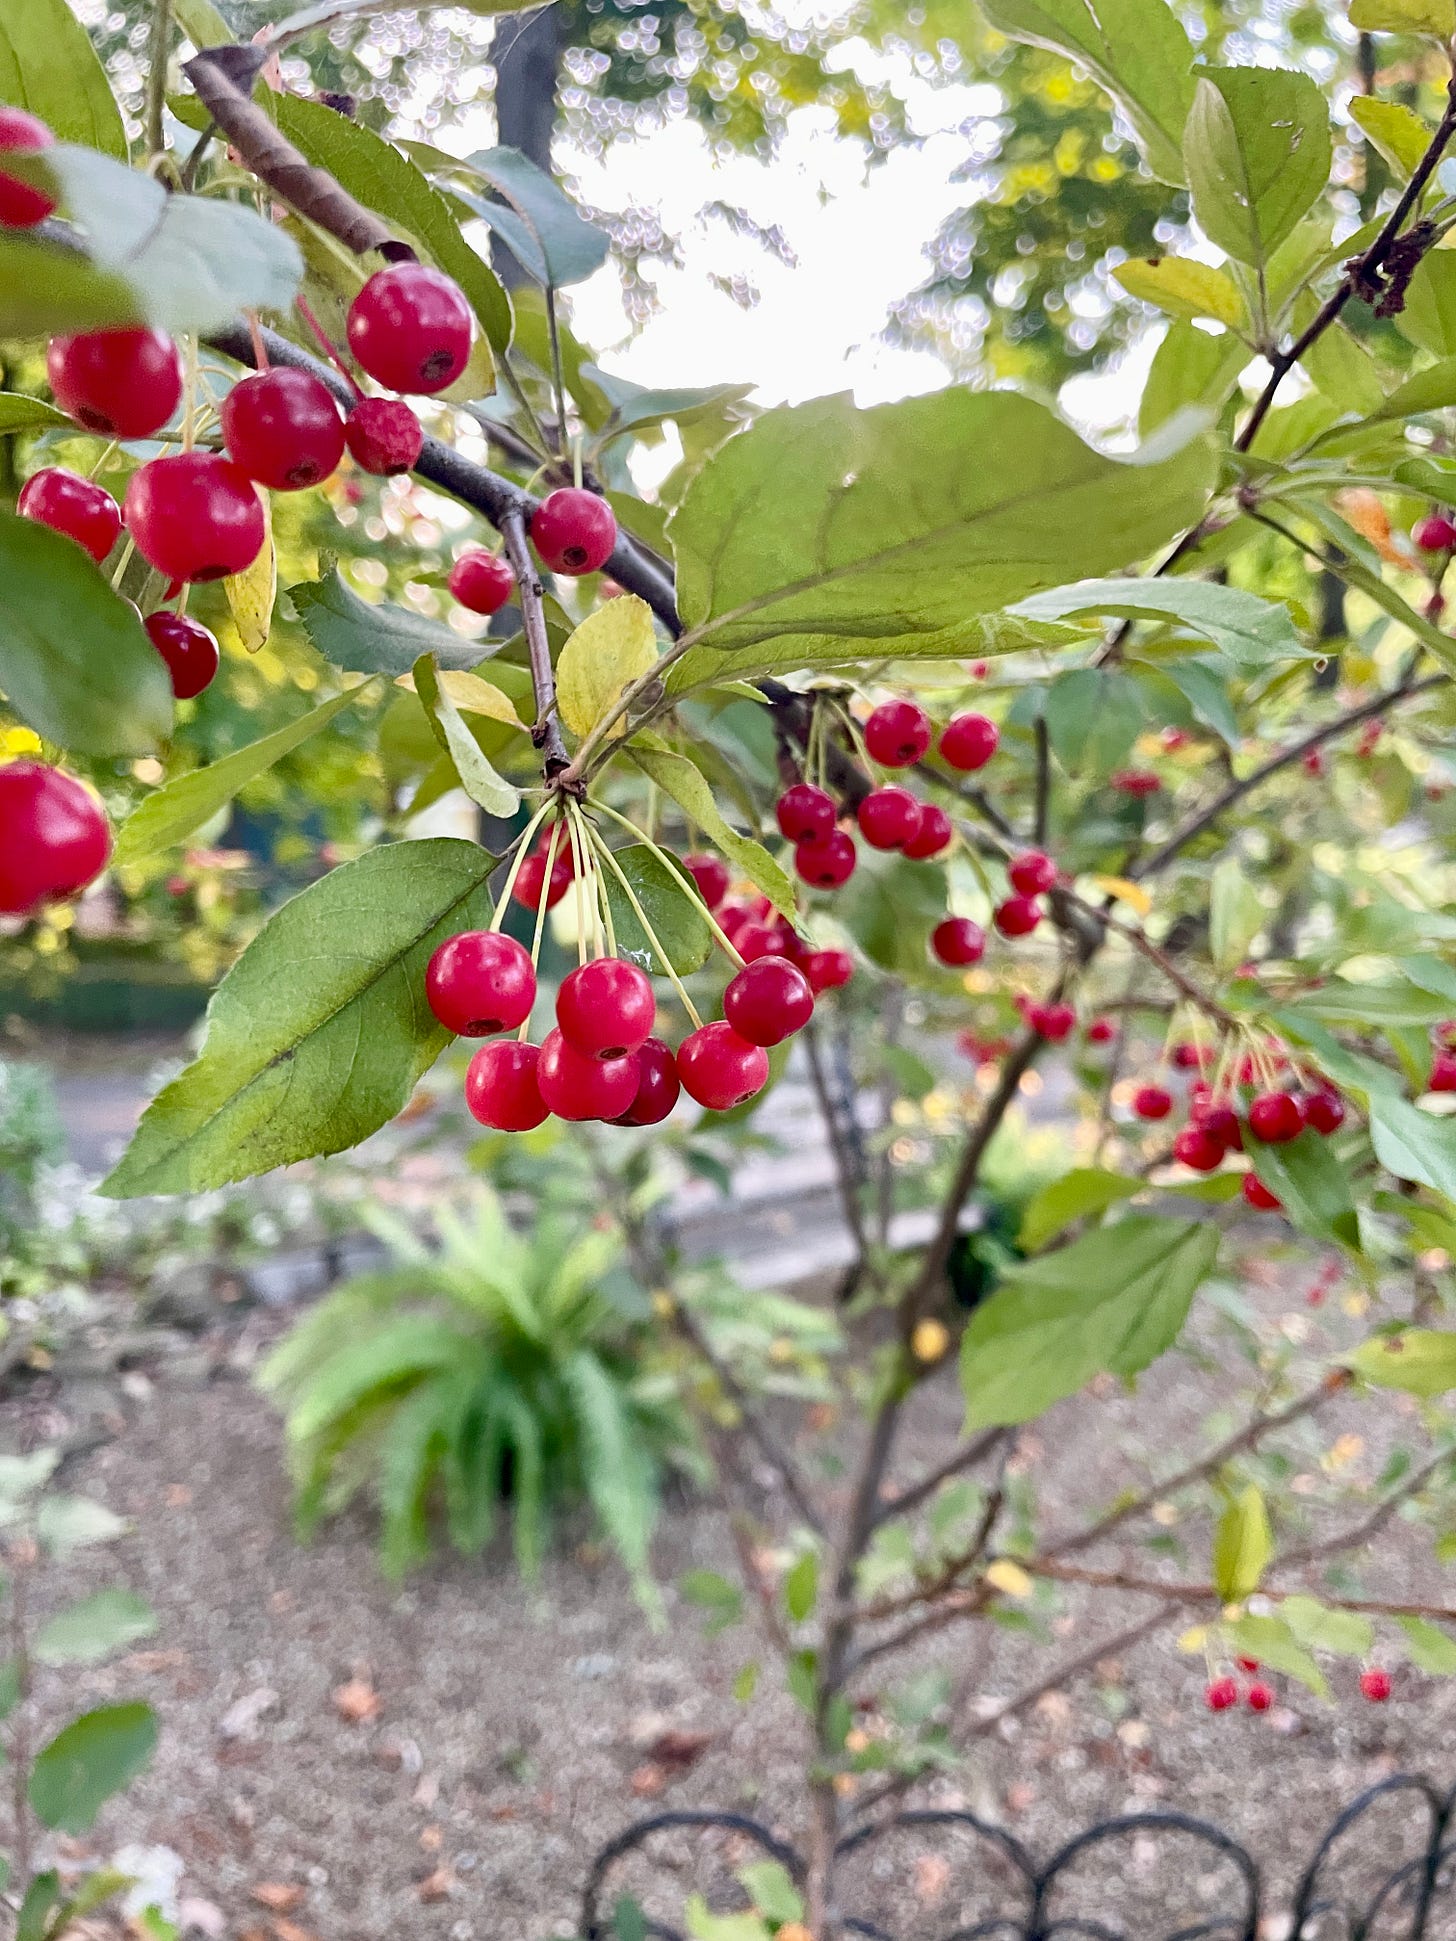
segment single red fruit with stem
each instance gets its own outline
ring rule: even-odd
[[[540,909],[543,896],[548,909],[555,907],[566,894],[574,879],[569,849],[564,843],[552,866],[549,885],[547,881],[547,858],[543,851],[535,851],[524,859],[512,888],[512,899],[534,913]]]
[[[1431,1092],[1456,1092],[1456,1052],[1442,1047],[1434,1053],[1427,1088]]]
[[[175,699],[181,700],[194,698],[205,690],[216,676],[220,665],[220,653],[216,637],[202,624],[184,615],[160,609],[147,616],[144,625],[149,638],[167,666]]]
[[[47,351],[47,377],[58,406],[85,428],[112,438],[131,439],[149,437],[170,421],[182,396],[183,374],[180,356],[171,338],[157,328],[132,328],[52,338]]]
[[[465,1098],[468,1111],[480,1123],[499,1132],[528,1132],[543,1123],[549,1113],[538,1084],[540,1047],[515,1041],[498,1041],[477,1049],[470,1062],[465,1079]]]
[[[515,577],[507,560],[501,555],[482,548],[472,548],[463,553],[453,564],[448,580],[449,590],[454,599],[468,610],[483,615],[491,615],[505,608],[515,593]]]
[[[1383,1668],[1371,1667],[1362,1672],[1359,1682],[1359,1688],[1362,1695],[1368,1702],[1383,1703],[1389,1700],[1392,1692],[1392,1680],[1390,1672]]]
[[[1015,857],[1008,866],[1007,875],[1012,888],[1021,895],[1031,897],[1046,893],[1054,887],[1058,878],[1058,867],[1044,851],[1030,850]]]
[[[766,956],[748,964],[728,983],[724,995],[724,1017],[742,1039],[755,1046],[773,1047],[804,1028],[813,1015],[814,994],[806,975],[784,956]]]
[[[1131,1102],[1133,1112],[1138,1118],[1148,1121],[1159,1121],[1167,1117],[1172,1110],[1173,1102],[1172,1095],[1165,1087],[1155,1084],[1145,1084],[1138,1087],[1133,1094]]]
[[[240,573],[250,566],[263,547],[266,529],[262,504],[252,480],[233,462],[208,452],[195,451],[151,460],[134,473],[126,491],[125,510],[126,527],[143,557],[161,573],[186,581],[209,581]]]
[[[1175,1138],[1172,1151],[1176,1161],[1198,1172],[1209,1173],[1217,1169],[1226,1153],[1221,1141],[1210,1133],[1205,1126],[1189,1125],[1182,1129]]]
[[[656,1012],[655,997],[649,977],[637,966],[617,957],[600,957],[573,970],[561,983],[556,1002],[557,1023],[566,1041],[575,1052],[592,1059],[614,1061],[630,1057],[651,1034]]]
[[[1267,1712],[1275,1703],[1276,1694],[1268,1684],[1262,1681],[1256,1681],[1249,1686],[1246,1696],[1246,1701],[1249,1708],[1257,1713]]]
[[[999,743],[999,729],[989,718],[978,713],[966,712],[952,717],[941,733],[938,746],[941,755],[948,765],[960,772],[974,772],[985,766],[994,754]]]
[[[635,1053],[612,1060],[583,1055],[566,1040],[558,1026],[547,1033],[541,1047],[536,1079],[547,1108],[564,1120],[575,1122],[618,1119],[632,1107],[638,1089],[639,1067]]]
[[[900,849],[918,833],[923,813],[918,799],[907,790],[892,785],[873,790],[861,802],[857,814],[858,827],[871,847],[882,850]]]
[[[766,1050],[747,1041],[728,1022],[716,1022],[698,1028],[684,1040],[677,1053],[677,1070],[683,1087],[696,1102],[710,1110],[725,1111],[746,1102],[762,1090],[769,1077],[769,1063]]]
[[[23,486],[16,505],[20,515],[66,535],[82,547],[99,564],[106,559],[122,531],[121,507],[103,487],[64,468],[49,467],[35,473]]]
[[[1412,530],[1412,537],[1417,547],[1424,551],[1435,553],[1456,550],[1456,523],[1449,512],[1437,510],[1426,515],[1418,521]]]
[[[1266,1144],[1286,1143],[1297,1138],[1304,1126],[1304,1113],[1299,1100],[1291,1093],[1279,1091],[1259,1094],[1250,1104],[1247,1115],[1249,1128],[1254,1137]]]
[[[76,779],[46,764],[21,759],[0,767],[0,915],[26,915],[47,901],[69,898],[87,886],[104,869],[111,852],[111,834],[103,811],[93,795]]]
[[[748,964],[769,956],[783,956],[787,954],[786,942],[782,933],[776,925],[753,919],[739,924],[732,939],[739,954]]]
[[[811,839],[798,844],[795,855],[795,868],[801,879],[813,887],[827,890],[841,887],[854,872],[857,858],[854,842],[847,832],[836,828],[823,837]]]
[[[581,576],[601,569],[617,546],[617,525],[614,513],[605,500],[584,488],[559,488],[548,495],[535,510],[530,522],[530,538],[541,561],[550,571],[568,576]]]
[[[1092,1020],[1086,1028],[1085,1036],[1088,1043],[1101,1045],[1114,1041],[1119,1033],[1115,1020],[1107,1017],[1100,1017]]]
[[[0,171],[0,228],[30,228],[52,214],[57,206],[54,198],[44,191]],[[16,107],[0,105],[0,151],[35,151],[54,145],[55,137],[51,129],[36,117]]]
[[[1001,935],[1009,939],[1020,938],[1033,932],[1041,922],[1043,913],[1036,899],[1022,895],[1015,895],[1003,901],[994,911],[993,920],[996,928]]]
[[[680,1096],[681,1085],[673,1052],[662,1040],[650,1036],[636,1054],[638,1077],[636,1094],[631,1105],[612,1123],[632,1127],[647,1127],[661,1123],[669,1116]]]
[[[1238,1686],[1233,1676],[1223,1676],[1209,1682],[1204,1691],[1204,1702],[1208,1709],[1215,1712],[1227,1711],[1238,1704]]]
[[[941,854],[953,840],[954,828],[948,815],[937,804],[921,804],[920,824],[914,835],[901,845],[903,854],[910,860],[929,860]]]
[[[536,999],[536,974],[529,954],[518,941],[500,932],[470,930],[444,940],[431,955],[426,974],[426,998],[433,1015],[445,1029],[464,1037],[483,1037],[519,1027],[530,1015]]]
[[[1334,1091],[1320,1090],[1309,1095],[1304,1102],[1304,1115],[1306,1123],[1320,1135],[1328,1137],[1337,1131],[1345,1121],[1346,1109],[1342,1099]]]
[[[1198,1104],[1191,1114],[1193,1124],[1208,1137],[1218,1143],[1224,1152],[1243,1150],[1243,1128],[1236,1111],[1229,1105],[1207,1101]]]
[[[1247,1205],[1258,1210],[1274,1211],[1281,1209],[1282,1203],[1274,1193],[1267,1188],[1253,1171],[1243,1174],[1240,1194]]]
[[[410,471],[418,461],[423,447],[424,431],[411,407],[402,400],[366,397],[352,407],[345,422],[345,440],[348,451],[361,469],[375,476],[392,476]]]
[[[337,469],[345,449],[345,425],[332,395],[319,378],[308,372],[279,366],[239,381],[222,402],[219,415],[224,441],[230,456],[255,482],[277,491],[302,490],[320,483]]]
[[[986,941],[985,933],[980,925],[965,917],[947,917],[935,925],[930,936],[931,952],[940,963],[953,968],[963,968],[979,963],[984,953]]]
[[[401,393],[433,395],[448,388],[466,367],[470,352],[473,315],[460,287],[444,273],[419,263],[400,262],[373,273],[351,303],[346,326],[349,347],[361,368],[385,388]]]
[[[710,911],[716,912],[727,895],[731,880],[729,869],[720,857],[709,854],[690,854],[683,859],[683,865],[693,880],[700,896]]]
[[[906,767],[918,762],[928,750],[932,736],[932,725],[929,717],[921,707],[907,699],[898,699],[878,705],[866,719],[863,730],[866,749],[873,760],[885,767]]]
[[[786,789],[776,804],[776,817],[780,831],[787,840],[795,844],[825,839],[834,831],[838,815],[836,803],[824,790],[802,780]]]
[[[827,990],[841,988],[852,980],[854,969],[853,960],[848,952],[836,947],[805,952],[800,959],[800,966],[815,996]]]
[[[1184,1041],[1176,1044],[1171,1049],[1170,1060],[1175,1069],[1184,1071],[1203,1070],[1211,1060],[1207,1047]]]

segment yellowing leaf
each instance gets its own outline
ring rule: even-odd
[[[1264,1500],[1258,1486],[1251,1485],[1224,1511],[1215,1536],[1213,1556],[1213,1581],[1221,1597],[1228,1603],[1240,1603],[1255,1592],[1273,1554],[1273,1537]]]
[[[1451,0],[1353,0],[1350,10],[1350,25],[1363,31],[1434,35],[1448,40],[1456,30],[1456,7]]]
[[[1130,295],[1151,304],[1171,316],[1187,320],[1209,319],[1236,330],[1246,322],[1246,310],[1241,294],[1230,276],[1219,268],[1189,259],[1163,257],[1128,260],[1114,269],[1114,277]]]
[[[1433,132],[1404,104],[1356,94],[1349,103],[1349,114],[1368,140],[1400,175],[1408,179],[1430,144]]]
[[[1400,1333],[1373,1336],[1359,1346],[1349,1358],[1351,1366],[1368,1382],[1431,1399],[1456,1387],[1456,1333],[1441,1330],[1407,1329]]]
[[[1097,875],[1090,880],[1106,894],[1113,896],[1130,906],[1139,916],[1146,917],[1153,908],[1153,898],[1144,887],[1128,879],[1114,876]]]
[[[1179,1651],[1190,1655],[1200,1653],[1204,1650],[1208,1640],[1210,1628],[1206,1625],[1198,1625],[1187,1630],[1176,1640]]]
[[[994,1561],[985,1572],[986,1581],[1007,1596],[1020,1599],[1031,1596],[1034,1586],[1033,1581],[1026,1571],[1009,1559],[1001,1558]]]
[[[559,713],[566,724],[577,736],[587,736],[614,706],[627,686],[651,669],[658,655],[650,608],[638,597],[626,594],[596,609],[570,636],[561,650],[556,671]],[[626,723],[622,722],[613,731],[620,735]]]
[[[276,593],[276,554],[273,540],[270,502],[268,493],[258,492],[264,515],[265,531],[263,546],[254,562],[243,572],[224,579],[224,592],[243,647],[250,653],[258,652],[268,640]]]
[[[944,1323],[931,1317],[919,1322],[914,1329],[911,1341],[912,1352],[917,1360],[926,1364],[932,1363],[942,1358],[950,1345],[950,1334]]]
[[[513,702],[501,689],[472,672],[446,669],[437,673],[438,687],[460,710],[486,716],[513,726],[524,728]],[[417,691],[413,670],[397,678],[396,685],[412,691]]]

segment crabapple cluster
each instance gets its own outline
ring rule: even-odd
[[[1277,1692],[1260,1673],[1259,1661],[1248,1656],[1234,1660],[1236,1672],[1222,1673],[1211,1678],[1204,1688],[1203,1699],[1206,1708],[1216,1714],[1236,1709],[1241,1700],[1252,1711],[1262,1714],[1271,1710],[1277,1699]],[[1392,1696],[1393,1682],[1389,1670],[1376,1666],[1367,1666],[1360,1674],[1358,1688],[1362,1698],[1371,1703],[1384,1703]]]

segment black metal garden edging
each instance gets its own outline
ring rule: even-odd
[[[963,1835],[974,1847],[958,1885],[945,1880],[939,1903],[952,1923],[938,1931],[911,1884],[909,1865],[875,1863],[876,1899],[916,1909],[912,1933],[942,1941],[1257,1941],[1276,1934],[1283,1941],[1456,1941],[1456,1841],[1451,1836],[1456,1789],[1443,1793],[1424,1778],[1397,1775],[1359,1794],[1332,1822],[1287,1896],[1272,1905],[1258,1863],[1241,1843],[1210,1822],[1174,1811],[1137,1812],[1101,1820],[1066,1842],[1042,1865],[1014,1835],[968,1811],[919,1809],[852,1830],[840,1843],[846,1931],[872,1941],[910,1941],[910,1928],[883,1925],[853,1911],[860,1884],[855,1866],[896,1835],[932,1856]],[[760,1823],[742,1814],[686,1809],[655,1814],[626,1829],[598,1853],[583,1893],[581,1941],[618,1941],[616,1911],[627,1888],[613,1876],[660,1834],[715,1835],[736,1850],[732,1866],[757,1853],[780,1863],[797,1882],[805,1871],[800,1854]],[[680,1930],[649,1913],[633,1925],[653,1941],[685,1941]],[[1089,1861],[1096,1880],[1079,1884],[1078,1874]],[[672,1893],[685,1893],[678,1861]],[[1271,1812],[1270,1841],[1276,1843],[1281,1829]],[[1135,1843],[1137,1865],[1129,1870],[1127,1848]]]

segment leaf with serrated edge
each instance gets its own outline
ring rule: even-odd
[[[470,641],[436,620],[391,603],[374,603],[364,600],[333,570],[318,581],[298,582],[286,590],[298,621],[316,650],[333,665],[347,672],[408,674],[422,653],[431,653],[440,669],[469,669],[490,656],[498,644],[493,641]]]
[[[1019,601],[1010,611],[1034,621],[1060,621],[1087,614],[1141,618],[1162,618],[1182,625],[1213,642],[1239,666],[1258,670],[1286,658],[1309,658],[1309,652],[1297,636],[1289,610],[1282,602],[1266,600],[1238,588],[1188,579],[1141,580],[1112,578],[1074,583]]]
[[[627,594],[600,606],[577,627],[561,649],[556,669],[558,707],[563,720],[573,733],[584,738],[613,709],[627,686],[651,670],[658,657],[651,609],[639,598]],[[625,722],[618,723],[612,732],[621,735]]]

